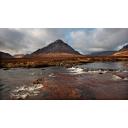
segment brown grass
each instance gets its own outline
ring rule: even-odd
[[[63,66],[70,67],[70,66],[79,64],[92,62],[99,61],[103,62],[104,61],[128,61],[128,57],[126,56],[92,56],[94,57],[90,56],[76,55],[65,54],[61,54],[57,53],[59,54],[45,54],[45,55],[32,58],[18,58],[8,59],[4,59],[0,60],[0,67],[3,68],[11,68],[24,67],[29,68],[34,67],[38,67],[55,66]]]

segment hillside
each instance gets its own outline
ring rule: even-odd
[[[107,56],[111,55],[115,53],[115,51],[103,51],[99,52],[94,52],[88,55],[95,56]]]
[[[41,56],[39,57],[46,55],[47,54],[51,54],[51,55],[55,54],[59,55],[57,54],[61,54],[65,55],[65,53],[67,57],[68,53],[70,55],[80,55],[80,53],[76,51],[70,46],[63,41],[59,39],[60,40],[55,40],[57,41],[53,42],[47,46],[43,48],[39,49],[28,56],[34,57],[37,56]]]
[[[0,51],[0,59],[6,59],[13,58],[13,56],[9,55],[11,54],[5,53]]]
[[[117,52],[112,55],[114,56],[128,56],[128,45],[126,45]]]

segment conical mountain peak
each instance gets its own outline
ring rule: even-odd
[[[80,53],[76,51],[70,46],[62,40],[60,39],[57,40],[53,42],[47,46],[34,52],[33,54],[32,52],[32,55],[35,54],[33,55],[37,54],[41,54],[56,53],[67,53],[74,54],[78,54]]]

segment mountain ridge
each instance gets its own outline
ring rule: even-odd
[[[77,51],[73,49],[73,48],[63,41],[59,39],[51,43],[45,47],[42,48],[37,50],[31,54],[29,55],[34,56],[35,56],[43,54],[47,54],[51,53],[55,54],[53,53],[65,53],[77,55],[79,55],[81,54]]]
[[[92,56],[108,56],[113,54],[117,51],[101,51],[99,52],[93,52],[88,55]]]
[[[9,59],[14,57],[8,53],[7,53],[0,51],[0,59]]]

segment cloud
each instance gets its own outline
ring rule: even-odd
[[[121,48],[124,44],[128,43],[128,29],[126,28],[111,28],[95,29],[89,28],[91,29],[79,28],[0,28],[0,51],[9,52],[7,53],[15,54],[24,53],[22,54],[30,53],[49,44],[57,39],[61,39],[68,43],[74,48],[79,51],[86,54],[90,52],[97,51],[115,50]]]
[[[94,31],[92,31],[88,33],[88,32],[83,30],[81,31],[75,31],[71,32],[72,44],[74,48],[79,49],[84,53],[86,53],[96,51],[101,51],[112,50],[116,50],[120,48],[120,46],[124,45],[124,44],[128,43],[128,29],[126,28],[105,28],[101,29],[94,29]]]
[[[59,38],[64,39],[65,31],[64,29],[58,29],[52,28],[53,29],[48,28],[40,29],[27,28],[29,29],[22,28],[18,28],[14,29],[2,28],[4,29],[0,29],[0,50],[6,52],[8,52],[12,54],[24,53],[24,54],[28,53],[33,52],[33,51],[43,47],[55,40]]]

